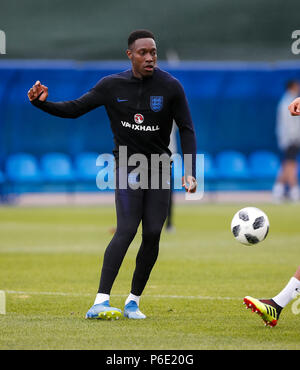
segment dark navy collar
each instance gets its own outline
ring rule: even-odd
[[[132,69],[130,71],[131,75],[131,79],[139,81],[146,81],[153,78],[153,77],[155,73],[158,68],[156,67],[154,67],[154,70],[152,75],[151,76],[147,76],[142,78],[138,78],[134,76]]]

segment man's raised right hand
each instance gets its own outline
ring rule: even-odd
[[[290,104],[288,108],[292,116],[299,116],[300,114],[300,97],[297,98]]]
[[[40,81],[36,81],[35,85],[32,86],[28,92],[28,94],[27,94],[30,101],[32,101],[38,98],[40,101],[44,101],[47,99],[48,95],[48,88],[40,83]]]

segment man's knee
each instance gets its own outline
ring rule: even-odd
[[[148,241],[153,243],[159,241],[161,233],[161,228],[159,227],[153,227],[149,228],[145,229],[147,230],[143,230],[142,234],[143,240],[144,242],[148,242]]]
[[[119,225],[116,230],[115,237],[119,239],[126,239],[130,240],[134,238],[137,232],[137,228],[138,229],[136,225],[125,224],[120,227]]]

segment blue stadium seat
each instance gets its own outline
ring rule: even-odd
[[[178,154],[175,154],[171,157],[173,158],[172,173],[173,188],[176,190],[183,190],[182,185],[183,168],[184,166],[182,157]]]
[[[92,152],[85,152],[78,154],[75,158],[74,162],[76,174],[77,179],[83,181],[96,181],[96,178],[99,171],[99,167],[96,166],[96,161],[99,155],[98,153]]]
[[[204,156],[204,180],[216,180],[218,176],[217,177],[217,172],[212,155],[208,153],[196,153],[199,154],[203,154]],[[175,180],[177,185],[176,189],[179,190],[182,186],[182,178],[184,170],[184,165],[182,156],[179,157],[173,156],[173,178],[175,183]],[[202,162],[198,159],[196,163],[196,175],[198,176],[202,176],[202,175],[201,171],[203,171],[203,162]]]
[[[57,182],[71,182],[75,180],[74,172],[73,172],[71,160],[69,156],[63,153],[52,152],[45,154],[41,157],[41,166],[42,172],[44,177],[47,181],[56,183]]]
[[[42,181],[42,176],[38,166],[38,163],[36,159],[33,155],[26,153],[18,153],[11,155],[7,158],[5,166],[5,170],[7,178],[10,182],[21,183],[38,183]]]
[[[4,195],[5,197],[5,191],[4,187],[5,181],[5,177],[4,173],[0,170],[0,202],[4,202],[5,200]]]
[[[4,183],[5,181],[5,177],[2,171],[0,169],[0,184]]]
[[[208,153],[204,153],[204,171],[205,179],[209,180],[213,180],[217,179],[217,171],[212,155]]]
[[[216,165],[219,177],[222,179],[238,180],[247,179],[250,177],[246,158],[244,154],[240,152],[231,150],[227,150],[217,154],[215,159],[216,161]]]
[[[256,178],[263,179],[274,179],[277,175],[280,168],[280,161],[278,156],[272,152],[264,150],[259,150],[261,151],[256,151],[250,154],[248,164],[249,162],[249,167],[251,175]]]

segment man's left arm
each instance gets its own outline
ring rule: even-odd
[[[195,179],[196,175],[196,137],[193,123],[190,111],[185,93],[183,88],[181,84],[176,80],[175,94],[173,102],[173,116],[178,127],[180,136],[181,147],[183,155],[187,154],[191,155],[192,160],[190,168],[185,168],[185,175],[183,181],[183,185],[188,192],[195,192],[196,190],[197,184]]]

